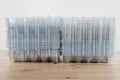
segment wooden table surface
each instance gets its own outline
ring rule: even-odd
[[[60,63],[56,64],[52,63],[40,63],[34,62],[36,63],[31,62],[23,63],[22,62],[16,63],[11,63],[9,60],[9,56],[8,56],[6,51],[0,51],[0,65],[1,63],[0,70],[0,80],[61,80],[68,80],[66,79],[73,80],[120,80],[120,56],[118,52],[114,57],[112,61],[113,62],[109,64],[105,63]]]

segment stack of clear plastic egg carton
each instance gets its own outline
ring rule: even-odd
[[[82,17],[84,18],[65,18],[64,21],[64,26],[62,31],[63,35],[63,40],[62,44],[63,44],[62,48],[62,52],[64,60],[64,62],[107,62],[111,61],[111,57],[113,56],[114,50],[114,18],[86,18]]]
[[[66,18],[60,17],[17,17],[7,18],[8,30],[8,44],[10,59],[13,61],[36,61],[49,62],[47,61],[54,62],[109,62],[114,52],[114,18],[90,18],[80,17],[82,18],[76,17],[64,17]]]
[[[8,42],[9,54],[12,61],[48,61],[57,62],[60,51],[60,37],[59,32],[61,21],[60,21],[61,19],[60,18],[46,17],[26,17],[24,18],[9,18],[7,19],[8,29]]]

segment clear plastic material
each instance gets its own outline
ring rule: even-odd
[[[67,18],[59,17],[13,17],[11,18],[7,18],[8,32],[8,45],[10,58],[11,60],[16,62],[21,61],[28,61],[57,62],[109,62],[111,59],[114,53],[114,26],[115,19],[113,18],[98,18],[72,17],[65,17]]]

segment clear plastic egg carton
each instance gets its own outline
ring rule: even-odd
[[[10,17],[12,18],[7,18],[8,32],[8,45],[10,58],[12,61],[19,62],[23,61],[23,62],[27,61],[27,62],[31,61],[33,62],[37,61],[42,62],[110,62],[114,53],[114,26],[115,20],[116,19],[107,17],[109,18],[104,17],[100,18],[84,17],[58,17]]]

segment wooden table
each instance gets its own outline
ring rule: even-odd
[[[7,51],[0,51],[0,61],[1,65],[0,68],[0,80],[61,80],[68,80],[66,79],[73,80],[120,80],[120,55],[118,55],[115,57],[113,59],[111,64],[103,63],[60,63],[56,64],[52,63],[40,63],[34,62],[36,63],[31,62],[23,63],[22,62],[16,63],[10,63],[9,58],[6,52]]]

